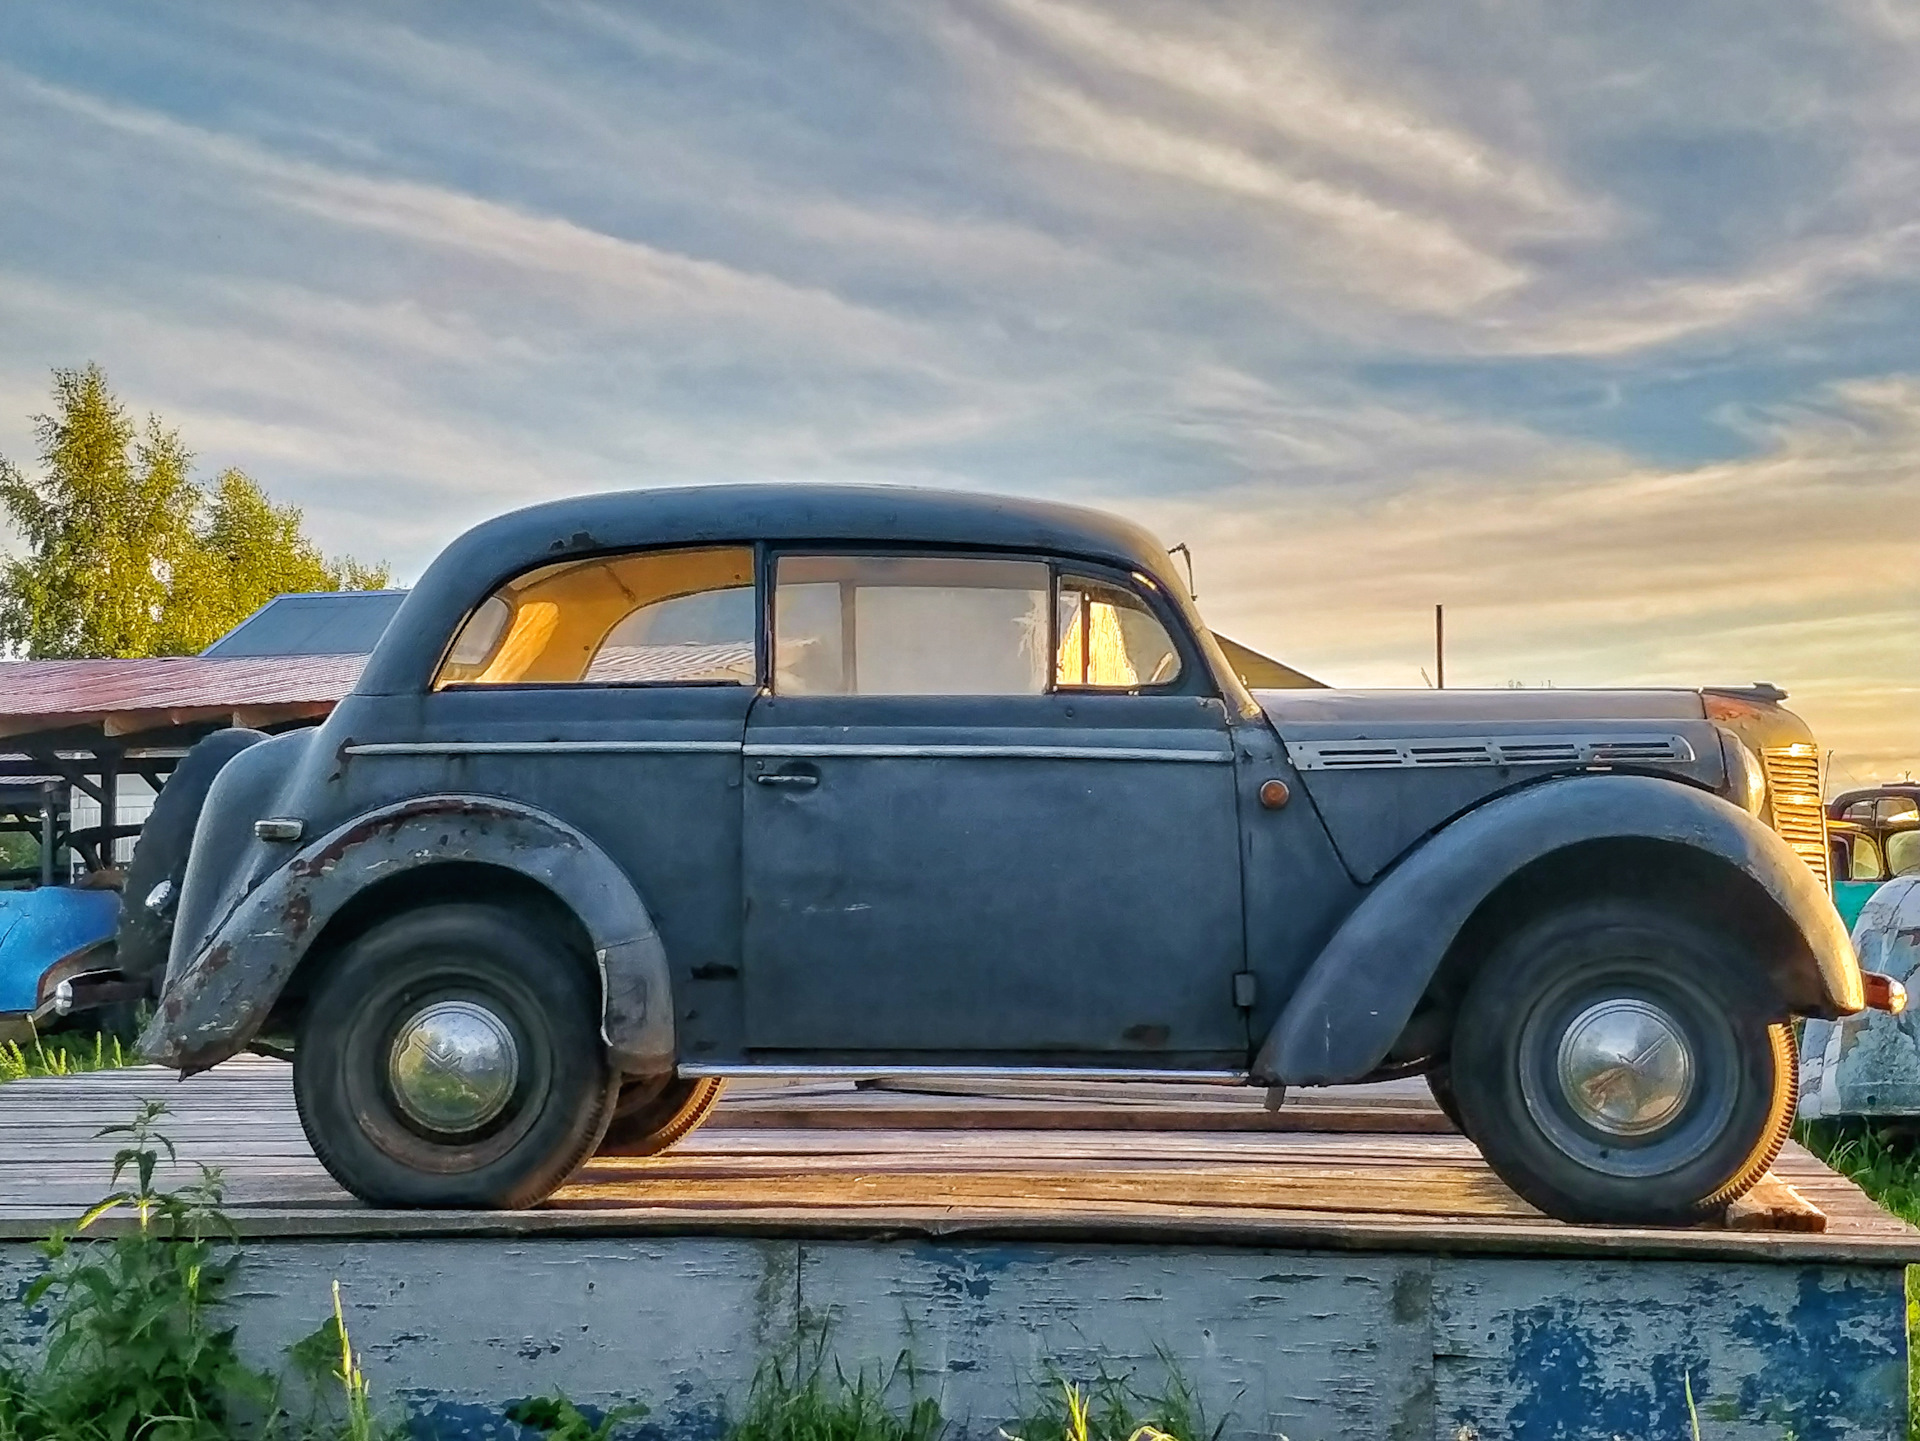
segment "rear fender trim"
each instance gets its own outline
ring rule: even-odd
[[[1556,778],[1495,798],[1446,827],[1377,882],[1320,953],[1268,1033],[1253,1063],[1254,1078],[1264,1084],[1323,1085],[1359,1080],[1378,1067],[1408,1022],[1460,930],[1484,900],[1521,868],[1567,846],[1608,839],[1643,839],[1687,847],[1737,866],[1763,888],[1801,937],[1817,974],[1807,978],[1829,1016],[1851,1014],[1866,1005],[1861,974],[1849,937],[1821,884],[1782,839],[1745,811],[1704,790],[1654,777],[1613,774]]]
[[[421,797],[365,814],[311,843],[241,899],[171,979],[141,1044],[149,1058],[187,1072],[203,1069],[240,1051],[258,1034],[314,937],[365,886],[409,869],[449,863],[475,863],[510,869],[545,887],[575,914],[590,938],[602,985],[602,1034],[616,1069],[634,1074],[671,1070],[676,1052],[666,955],[649,911],[621,869],[586,836],[548,813],[497,797],[447,794]]]

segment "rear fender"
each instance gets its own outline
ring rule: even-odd
[[[158,1011],[141,1043],[149,1058],[188,1073],[209,1067],[243,1049],[259,1033],[314,937],[366,885],[419,867],[468,862],[510,869],[541,885],[572,911],[590,937],[601,980],[602,1032],[616,1069],[635,1074],[668,1070],[676,1059],[666,955],[649,912],[623,871],[588,837],[545,812],[497,797],[435,794],[366,813],[305,847],[239,899],[190,955],[176,954]]]
[[[1647,840],[1682,846],[1737,867],[1762,888],[1805,945],[1793,965],[1802,1007],[1808,1014],[1845,1015],[1864,1008],[1860,970],[1847,932],[1817,879],[1777,834],[1732,803],[1683,783],[1641,775],[1575,775],[1543,782],[1492,800],[1444,828],[1376,883],[1315,960],[1270,1030],[1254,1061],[1254,1074],[1268,1084],[1319,1085],[1359,1080],[1379,1066],[1411,1017],[1455,939],[1483,902],[1522,868],[1569,846],[1614,839]]]

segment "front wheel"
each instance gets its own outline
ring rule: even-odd
[[[307,1003],[296,1041],[293,1082],[302,1125],[319,1159],[343,1186],[370,1204],[397,1207],[517,1208],[535,1204],[555,1189],[593,1152],[607,1126],[618,1087],[598,1032],[598,995],[589,964],[519,912],[486,905],[435,905],[406,913],[371,928],[336,956]]]
[[[1577,904],[1541,917],[1508,936],[1489,958],[1464,999],[1451,1049],[1450,1078],[1465,1129],[1503,1180],[1538,1209],[1565,1220],[1653,1224],[1691,1222],[1722,1209],[1756,1184],[1779,1153],[1794,1118],[1796,1060],[1790,1028],[1769,1014],[1764,983],[1737,943],[1683,916],[1642,904],[1613,900]]]

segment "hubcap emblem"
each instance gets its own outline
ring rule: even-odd
[[[1616,999],[1594,1005],[1577,1014],[1562,1036],[1558,1052],[1558,1079],[1564,1098],[1581,1121],[1602,1132],[1621,1137],[1641,1136],[1672,1122],[1686,1104],[1693,1083],[1694,1061],[1684,1032],[1668,1014],[1651,1003],[1635,999]]]
[[[484,1006],[464,999],[432,1002],[406,1020],[394,1037],[388,1060],[389,1078],[395,1100],[410,1119],[429,1130],[446,1134],[471,1132],[499,1115],[512,1096],[518,1077],[519,1059],[513,1035],[502,1019]]]

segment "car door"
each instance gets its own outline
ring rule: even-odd
[[[1232,757],[1224,708],[1198,654],[1144,580],[1039,560],[931,554],[785,554],[771,562],[772,685],[749,714],[743,788],[743,956],[749,1045],[755,1054],[853,1062],[1115,1064],[1175,1068],[1243,1065],[1247,1038],[1231,985],[1244,951]]]
[[[585,833],[628,873],[651,912],[676,974],[733,973],[739,959],[739,751],[759,674],[755,549],[739,545],[640,550],[542,566],[503,583],[478,606],[455,638],[421,707],[417,742],[360,747],[355,758],[401,794],[443,789],[506,796],[541,808]],[[682,1033],[707,1048],[739,1045],[737,1006],[729,1035],[721,1007]]]

